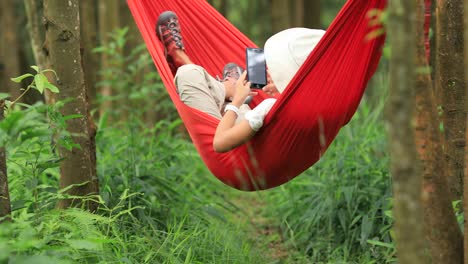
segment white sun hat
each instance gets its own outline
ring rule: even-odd
[[[290,28],[274,35],[267,40],[264,47],[266,62],[271,77],[279,92],[283,92],[296,73],[302,65],[323,36],[326,32],[324,30],[303,28]]]

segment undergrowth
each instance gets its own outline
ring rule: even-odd
[[[100,195],[85,197],[98,202],[99,208],[95,214],[79,208],[56,210],[56,202],[67,196],[58,186],[60,159],[56,152],[56,144],[71,144],[63,126],[65,119],[58,111],[62,103],[52,106],[38,104],[10,112],[0,124],[0,140],[7,149],[9,183],[13,210],[12,221],[0,224],[0,263],[233,263],[246,264],[269,263],[394,263],[394,250],[390,230],[392,225],[390,181],[381,113],[383,103],[371,107],[366,103],[362,104],[352,122],[343,128],[326,154],[318,163],[294,180],[278,188],[254,194],[254,204],[246,203],[249,194],[234,191],[223,185],[208,172],[191,143],[180,131],[181,123],[157,75],[152,72],[150,57],[140,47],[126,57],[121,54],[125,47],[126,29],[113,33],[113,45],[95,50],[112,56],[115,67],[102,73],[107,79],[102,85],[115,86],[117,93],[109,98],[98,98],[103,102],[112,102],[117,109],[103,115],[98,122],[97,147],[98,174],[100,185]],[[245,211],[260,212],[258,216],[279,227],[280,235],[273,232],[275,226],[268,226],[270,236],[263,236],[261,231],[246,227]],[[290,253],[285,259],[274,259],[267,252],[270,242],[283,243]],[[167,117],[157,122],[151,120]]]
[[[264,214],[275,219],[280,227],[284,241],[298,254],[291,256],[291,260],[307,263],[391,263],[395,261],[395,253],[390,231],[392,226],[391,207],[391,184],[388,168],[388,159],[382,119],[383,100],[376,106],[370,107],[366,101],[362,104],[350,124],[344,127],[322,159],[302,175],[284,186],[268,192],[264,196],[269,205],[264,209]]]
[[[128,126],[111,127],[103,123],[97,138],[98,154],[98,171],[100,182],[100,196],[86,197],[99,203],[99,211],[94,214],[80,208],[61,210],[55,209],[56,201],[64,197],[64,190],[58,190],[59,164],[60,160],[55,153],[50,121],[43,116],[50,108],[40,104],[21,111],[20,119],[12,112],[1,124],[4,138],[8,139],[7,150],[10,191],[13,206],[12,221],[0,224],[0,263],[217,263],[261,263],[261,257],[243,236],[243,228],[225,216],[236,210],[236,207],[214,192],[222,184],[208,178],[208,174],[190,143],[175,132],[181,121],[171,123],[162,121],[148,129],[138,122],[133,122]]]

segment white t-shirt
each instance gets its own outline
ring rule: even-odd
[[[245,114],[245,118],[249,123],[250,127],[255,131],[257,131],[263,126],[263,122],[265,117],[271,109],[274,104],[277,100],[278,99],[273,98],[269,98],[264,100],[258,105],[253,109],[249,111]]]

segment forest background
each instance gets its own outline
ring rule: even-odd
[[[0,2],[0,96],[2,100],[0,139],[3,147],[0,151],[0,263],[397,263],[463,263],[463,211],[463,178],[466,174],[466,74],[464,70],[463,11],[468,5],[460,0],[441,0],[430,5],[424,0],[393,0],[389,9],[380,19],[388,28],[389,38],[379,70],[371,81],[358,111],[350,124],[344,127],[322,160],[291,182],[269,191],[246,193],[231,189],[214,178],[205,167],[194,148],[166,92],[124,0],[6,0]],[[253,1],[209,0],[212,5],[260,47],[271,34],[286,28],[297,26],[326,29],[346,0],[263,0]],[[425,12],[432,15],[430,35],[424,32]],[[425,51],[425,34],[430,37],[431,53]],[[64,27],[72,34],[63,34]]]

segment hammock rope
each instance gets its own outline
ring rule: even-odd
[[[129,7],[168,92],[178,111],[203,161],[214,175],[224,183],[237,189],[250,191],[266,189],[278,186],[292,179],[317,162],[336,136],[342,126],[348,123],[358,106],[368,82],[378,66],[385,37],[383,34],[369,38],[371,32],[375,32],[382,27],[371,23],[372,18],[370,10],[383,10],[388,0],[348,0],[322,39],[283,93],[265,119],[264,126],[249,142],[227,153],[217,153],[213,151],[212,143],[218,120],[207,114],[187,106],[180,101],[173,80],[173,76],[164,56],[164,50],[155,33],[155,25],[159,14],[167,10],[172,10],[177,13],[181,26],[187,53],[193,62],[205,68],[211,75],[216,76],[227,62],[234,62],[240,65],[245,65],[245,48],[257,46],[230,23],[204,0],[128,0]],[[268,96],[262,93],[251,103],[253,107]]]

